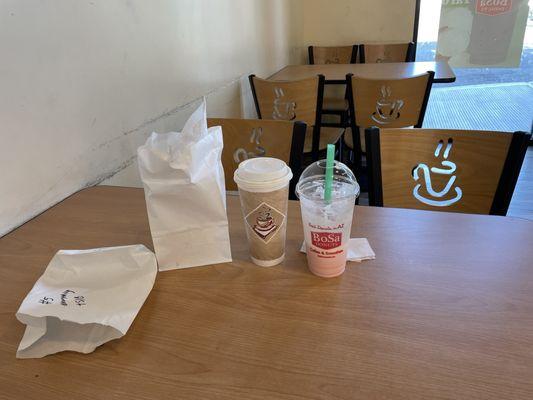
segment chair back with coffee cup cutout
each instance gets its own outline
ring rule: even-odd
[[[361,44],[359,47],[359,55],[360,63],[383,63],[406,62],[415,62],[415,45],[413,41],[408,43],[375,44]]]
[[[481,214],[506,215],[527,149],[531,134],[520,132],[511,133],[503,132],[451,130],[441,129],[381,129],[374,127],[366,130],[367,154],[367,161],[369,172],[369,202],[371,206],[379,206]]]
[[[421,127],[423,122],[433,82],[434,72],[429,70],[427,73],[411,77],[396,79],[373,79],[356,77],[351,74],[347,75],[348,93],[351,115],[355,116],[351,120],[351,132],[346,132],[345,141],[348,148],[354,151],[356,163],[356,169],[360,164],[361,156],[366,150],[364,138],[364,130],[368,127],[377,126],[387,128]]]
[[[222,126],[224,145],[222,156],[222,162],[225,174],[226,190],[231,191],[237,191],[237,186],[232,177],[240,162],[250,158],[261,157],[271,157],[285,161],[292,171],[294,177],[290,184],[289,195],[290,199],[296,199],[294,188],[303,168],[303,151],[307,124],[300,122],[294,122],[270,120],[217,118],[209,118],[207,126]]]
[[[249,78],[257,113],[259,119],[269,119],[291,121],[301,121],[307,124],[308,128],[304,149],[304,153],[311,153],[313,160],[318,160],[319,151],[325,149],[328,143],[336,143],[344,131],[337,129],[332,131],[326,129],[321,133],[323,97],[325,77],[321,75],[306,79],[291,81],[281,81],[267,80],[251,75]]]

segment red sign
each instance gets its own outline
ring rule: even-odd
[[[312,244],[316,247],[326,250],[334,249],[341,246],[342,242],[342,233],[320,232],[311,232]]]
[[[476,8],[476,12],[479,14],[489,15],[490,16],[494,16],[506,13],[510,11],[512,7],[512,0],[477,0]]]

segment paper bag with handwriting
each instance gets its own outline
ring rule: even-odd
[[[102,344],[125,335],[148,295],[152,289],[157,272],[157,266],[154,254],[143,245],[115,247],[85,250],[61,250],[55,254],[44,273],[37,281],[22,303],[16,315],[17,319],[27,326],[17,352],[17,358],[38,358],[66,350],[89,353]]]

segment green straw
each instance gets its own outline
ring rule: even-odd
[[[335,146],[332,144],[327,144],[327,158],[326,163],[325,182],[324,199],[327,203],[331,203],[332,192],[333,176],[334,168]]]

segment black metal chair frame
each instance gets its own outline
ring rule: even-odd
[[[353,74],[348,74],[346,77],[349,105],[350,120],[353,148],[352,150],[354,154],[354,170],[361,170],[362,164],[362,150],[359,129],[357,125],[355,110],[356,105],[355,104],[352,81]],[[428,76],[429,75],[422,105],[417,123],[414,127],[417,128],[421,128],[423,123],[435,75],[434,71],[427,71]]]
[[[304,163],[303,157],[307,126],[304,122],[296,121],[294,124],[292,136],[289,164],[293,174],[293,177],[290,182],[289,187],[289,200],[297,200],[295,189],[298,182],[303,171]]]
[[[490,215],[495,215],[506,216],[526,153],[532,135],[529,133],[519,131],[512,133],[512,138],[490,211]],[[376,127],[372,127],[365,130],[365,138],[367,146],[367,158],[369,173],[369,205],[383,207],[383,195],[381,165],[380,138],[380,129]]]
[[[340,123],[323,123],[323,127],[329,127],[346,128],[349,124],[348,125],[349,112],[342,110],[333,110],[323,109],[322,112],[323,115],[337,115],[340,119]],[[356,64],[357,60],[359,45],[352,45],[352,52],[350,62],[350,64]],[[314,46],[309,46],[308,49],[309,65],[315,65],[314,56]],[[331,83],[326,82],[326,85],[339,85],[335,82]],[[345,99],[348,99],[346,92]]]
[[[315,118],[315,123],[313,127],[312,145],[312,149],[311,156],[313,161],[317,161],[319,157],[320,132],[322,125],[322,110],[324,93],[325,77],[324,75],[318,75],[318,85],[317,102]],[[249,76],[249,80],[252,92],[257,115],[259,119],[263,119],[260,108],[253,79],[257,76],[253,74]],[[303,156],[304,147],[302,147],[301,152]],[[293,181],[297,181],[295,178]]]

